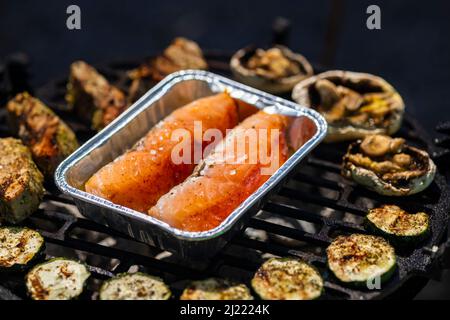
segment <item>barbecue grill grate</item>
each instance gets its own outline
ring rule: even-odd
[[[395,199],[383,197],[358,187],[340,176],[340,161],[346,149],[346,144],[321,144],[299,167],[293,177],[263,208],[262,212],[249,220],[247,229],[213,259],[199,266],[190,265],[178,260],[176,256],[133,240],[127,236],[83,218],[79,214],[72,200],[58,191],[54,185],[49,183],[46,187],[48,191],[40,208],[25,224],[42,232],[48,244],[46,250],[47,256],[61,256],[74,257],[86,262],[93,274],[83,298],[88,299],[94,297],[101,281],[121,272],[139,270],[160,276],[171,286],[174,293],[179,294],[188,279],[200,279],[210,276],[226,277],[248,283],[254,272],[269,255],[300,257],[316,266],[325,278],[325,293],[323,299],[369,299],[408,294],[412,296],[425,284],[436,262],[432,248],[440,244],[447,229],[449,198],[446,179],[439,172],[434,182],[427,190],[418,195]],[[432,236],[416,249],[398,253],[398,269],[394,277],[379,290],[345,288],[326,269],[325,249],[335,236],[340,234],[363,232],[362,222],[368,208],[385,203],[399,204],[406,209],[427,211],[431,217]],[[37,96],[56,109],[61,116],[74,128],[80,141],[84,142],[94,133],[64,110],[65,79],[53,81],[36,92]],[[23,274],[0,274],[0,299],[26,298]],[[406,116],[403,127],[399,134],[412,144],[425,149],[432,149],[432,143],[411,116]],[[99,70],[111,81],[124,89],[127,85],[124,71],[135,67],[138,63],[126,62],[100,66]],[[211,53],[207,57],[213,72],[228,75],[229,54]],[[0,112],[0,136],[8,136],[4,107]]]

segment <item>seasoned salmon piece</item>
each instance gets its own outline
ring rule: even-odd
[[[148,214],[177,228],[188,231],[206,231],[218,226],[230,213],[261,186],[287,159],[289,150],[287,129],[290,123],[290,118],[277,114],[268,114],[262,110],[247,118],[239,125],[232,130],[196,168],[193,174],[182,183],[176,186],[158,200],[157,204],[149,210]]]
[[[16,223],[20,222],[36,211],[44,195],[43,176],[32,159],[32,155],[30,151],[20,140],[12,138],[2,138],[0,141],[0,221],[5,221],[11,223]]]
[[[66,100],[69,106],[78,116],[91,124],[92,129],[99,131],[120,115],[128,107],[125,95],[121,90],[111,84],[94,68],[88,64],[82,61],[77,61],[71,64],[69,81],[67,85],[67,89]]]
[[[21,93],[7,103],[7,108],[11,124],[15,133],[32,152],[33,158],[40,170],[46,178],[53,179],[54,172],[59,164],[68,156],[78,148],[78,144],[76,136],[69,126],[41,101],[33,97],[27,93]]]
[[[168,192],[171,188],[185,180],[193,171],[195,167],[194,159],[195,143],[202,151],[212,142],[205,142],[202,138],[205,131],[211,128],[216,128],[224,135],[227,129],[233,128],[238,122],[238,109],[234,100],[226,92],[209,97],[199,99],[176,110],[159,123],[130,150],[102,168],[89,179],[85,185],[86,191],[135,210],[145,212],[164,194]],[[180,141],[171,138],[176,129],[186,129],[190,134],[190,139],[183,140],[190,146],[191,154],[189,154],[190,161],[179,163],[172,160],[172,151],[175,147],[180,146]],[[202,131],[198,141],[194,139],[195,120],[201,122]]]

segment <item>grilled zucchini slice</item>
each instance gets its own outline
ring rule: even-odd
[[[394,248],[384,239],[377,236],[358,234],[353,234],[348,236],[339,236],[331,243],[327,249],[328,267],[340,281],[349,285],[364,286],[370,281],[380,276],[380,283],[387,281],[396,269],[396,258]]]
[[[25,279],[28,292],[31,298],[35,300],[69,300],[74,299],[82,294],[86,281],[89,277],[90,273],[85,264],[83,264],[74,260],[63,258],[55,258],[47,261],[36,266],[29,271]]]
[[[322,294],[324,282],[321,276],[315,268],[303,261],[293,258],[272,258],[265,262],[256,272],[252,280],[252,286],[259,297],[265,300],[311,300],[319,298]]]
[[[368,230],[378,234],[388,239],[392,243],[398,245],[413,245],[425,239],[430,234],[430,222],[429,217],[425,212],[420,212],[413,214],[409,213],[397,206],[393,205],[384,205],[382,207],[371,209],[366,217],[366,227]]]
[[[204,280],[191,282],[184,290],[180,298],[182,300],[254,300],[247,286],[243,284],[232,282],[228,280],[216,278],[209,278]]]
[[[45,242],[42,236],[37,231],[24,227],[13,227],[5,226],[0,228],[0,271],[21,271],[27,269],[30,265],[41,257],[45,246]]]
[[[132,274],[128,273],[119,274],[115,277],[104,282],[100,289],[99,296],[99,300],[166,300],[170,298],[171,292],[168,286],[164,283],[162,279],[146,274],[137,272]]]

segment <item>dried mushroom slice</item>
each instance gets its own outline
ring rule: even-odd
[[[230,64],[231,69],[236,79],[241,82],[264,91],[276,94],[290,91],[300,81],[313,75],[313,70],[309,62],[302,55],[295,53],[283,46],[276,46],[267,50],[259,48],[249,47],[240,50],[235,53],[231,59]]]
[[[400,128],[404,112],[404,104],[402,98],[392,86],[381,78],[370,74],[335,70],[322,73],[298,83],[293,90],[292,97],[299,104],[316,109],[324,116],[328,123],[328,133],[325,141],[329,142],[360,139],[372,134],[383,134],[392,135]]]
[[[382,135],[375,135],[371,136],[367,136],[364,140],[355,142],[350,145],[346,154],[343,159],[342,173],[345,177],[350,178],[369,189],[382,195],[395,196],[404,196],[414,194],[423,191],[430,185],[433,180],[435,175],[436,167],[427,152],[405,144],[404,139],[398,138],[393,138]]]
[[[424,212],[419,212],[414,214],[410,213],[395,205],[385,205],[370,210],[366,217],[366,229],[386,238],[392,243],[400,246],[411,245],[415,244],[425,239],[430,234],[430,220],[428,215]]]

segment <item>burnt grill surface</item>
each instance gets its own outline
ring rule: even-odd
[[[113,230],[81,217],[70,197],[61,194],[53,184],[47,182],[47,192],[39,210],[24,223],[28,226],[39,230],[47,241],[46,255],[72,257],[85,261],[93,273],[82,299],[96,298],[96,293],[102,281],[118,273],[138,270],[162,277],[171,287],[177,297],[188,280],[217,276],[242,281],[248,284],[254,272],[268,256],[296,256],[308,261],[318,268],[325,280],[325,293],[321,299],[371,299],[398,296],[414,296],[426,282],[436,263],[432,248],[440,244],[445,234],[448,221],[449,198],[446,179],[438,172],[432,185],[425,191],[417,195],[401,198],[383,197],[359,187],[340,176],[340,163],[346,149],[346,144],[322,144],[297,168],[296,173],[264,207],[261,213],[250,219],[245,232],[235,238],[214,258],[199,265],[188,265],[173,255],[134,240]],[[398,251],[398,268],[393,278],[383,285],[380,290],[356,289],[343,286],[327,271],[325,249],[334,238],[341,234],[364,233],[363,219],[368,209],[386,203],[397,204],[408,210],[414,211],[423,210],[431,215],[432,236],[416,248],[408,251]],[[55,110],[74,129],[80,142],[84,142],[95,133],[89,127],[64,110],[65,78],[60,78],[37,90],[36,95]],[[0,299],[26,299],[23,274],[5,274],[0,274]],[[406,138],[408,143],[428,150],[432,149],[432,143],[415,120],[407,115],[401,130],[397,135]],[[125,71],[137,66],[141,60],[114,63],[98,66],[99,71],[115,84],[126,91],[128,85]],[[210,52],[207,56],[210,68],[214,72],[229,76],[228,66],[229,54]],[[0,137],[9,136],[5,109],[0,108]]]

